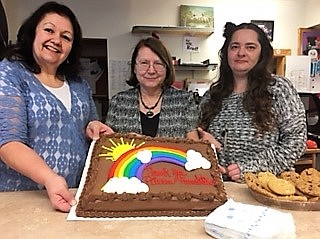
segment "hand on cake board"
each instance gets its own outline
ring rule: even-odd
[[[86,136],[93,140],[96,140],[100,138],[100,135],[105,135],[114,133],[114,131],[108,126],[97,120],[93,121],[90,121],[87,126],[86,129]]]
[[[232,180],[233,181],[240,181],[241,179],[241,171],[238,165],[239,164],[233,163],[225,167],[224,167],[220,165],[219,166],[221,173],[225,175],[227,178]],[[213,135],[207,132],[200,127],[198,127],[198,131],[200,139],[208,141],[215,146],[216,151],[218,152],[222,150],[223,144],[218,141]]]
[[[68,186],[64,178],[56,174],[53,175],[53,176],[49,178],[44,185],[46,187],[47,193],[51,203],[52,208],[63,212],[69,212],[71,207],[72,206],[76,204],[77,202],[74,197],[73,193],[68,190]]]
[[[219,152],[222,148],[222,144],[216,139],[215,138],[213,135],[207,132],[200,127],[198,127],[197,130],[198,130],[199,138],[203,141],[207,141],[215,146],[216,151],[218,151]]]

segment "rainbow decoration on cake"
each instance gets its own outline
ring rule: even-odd
[[[98,155],[104,157],[108,160],[114,161],[108,175],[108,182],[102,187],[102,191],[111,193],[111,192],[120,194],[125,192],[130,193],[145,192],[149,191],[149,186],[142,182],[142,177],[144,169],[150,165],[160,162],[164,162],[174,164],[185,168],[185,170],[189,171],[200,168],[207,169],[211,168],[211,163],[198,152],[192,149],[185,151],[175,148],[167,146],[143,146],[144,142],[137,147],[132,140],[130,143],[124,142],[122,137],[117,145],[111,138],[110,141],[114,147],[102,147],[110,152]]]
[[[160,147],[148,146],[150,147],[135,148],[127,152],[120,156],[114,164],[109,172],[108,178],[117,177],[126,177],[130,178],[132,177],[136,177],[141,180],[143,171],[145,168],[152,164],[160,162],[166,162],[178,165],[184,167],[187,162],[186,156],[187,156],[186,152],[177,149],[166,147]]]

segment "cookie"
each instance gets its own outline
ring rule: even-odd
[[[297,180],[296,186],[299,190],[305,194],[316,197],[320,197],[320,181],[313,180],[307,177],[302,177],[301,175],[301,178]]]
[[[308,201],[308,198],[306,196],[300,195],[288,195],[286,196],[279,196],[276,198],[280,200],[284,200],[295,201],[304,202]]]
[[[295,189],[295,185],[294,185],[289,181],[279,178],[271,178],[268,183],[268,186],[270,190],[279,195],[284,195],[284,196],[288,195],[292,195],[294,194],[296,190]]]
[[[254,173],[250,172],[246,172],[245,174],[244,172],[244,178],[247,185],[249,186],[253,183],[256,178],[256,175]]]
[[[302,196],[304,196],[308,198],[308,199],[314,196],[311,196],[307,194],[306,194],[301,191],[296,187],[296,190],[295,195]],[[297,181],[295,184],[296,186]]]
[[[245,173],[244,177],[246,182],[247,186],[254,191],[262,194],[269,197],[274,198],[277,196],[275,195],[269,191],[265,189],[261,182],[255,174],[251,172],[247,172],[249,173]]]
[[[295,185],[297,181],[300,177],[300,174],[294,171],[286,171],[282,172],[279,176],[279,178],[281,178],[291,182]]]
[[[307,181],[320,182],[320,172],[314,168],[310,168],[303,170],[300,175],[301,178],[303,178],[303,180]]]
[[[320,201],[320,197],[312,197],[307,200],[311,202],[316,202]]]
[[[276,178],[276,177],[273,173],[269,172],[259,172],[257,175],[257,176],[259,180],[262,184],[265,189],[270,191],[268,187],[268,183],[271,178]]]

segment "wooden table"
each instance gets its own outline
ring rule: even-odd
[[[304,154],[295,164],[297,166],[307,166],[309,165],[310,167],[317,168],[317,154],[319,154],[320,153],[320,149],[306,149],[305,153]]]
[[[30,192],[4,192],[0,193],[0,238],[7,239],[35,239],[40,238],[53,239],[91,239],[100,238],[131,239],[162,239],[166,238],[179,239],[208,239],[212,238],[205,233],[204,228],[204,220],[172,220],[162,221],[158,220],[138,221],[66,221],[67,214],[52,210],[45,191],[32,191]],[[315,211],[311,212],[305,211],[286,211],[292,213],[295,221],[298,239],[302,238],[305,239],[320,238],[320,211]],[[246,185],[229,182],[225,183],[228,196],[236,201],[258,205],[261,205],[250,194]]]

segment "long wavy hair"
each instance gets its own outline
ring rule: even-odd
[[[163,62],[166,66],[166,76],[162,86],[163,88],[167,88],[171,86],[173,83],[175,79],[175,71],[173,66],[171,54],[162,41],[154,37],[147,37],[149,38],[141,39],[136,45],[132,54],[131,61],[131,70],[130,77],[128,81],[126,81],[128,85],[135,87],[139,86],[139,82],[134,71],[136,63],[136,61],[139,51],[142,47],[147,47],[157,55]]]
[[[36,74],[40,73],[41,71],[40,67],[35,60],[33,56],[33,44],[35,37],[36,32],[36,28],[40,21],[44,18],[46,14],[51,13],[56,13],[69,19],[72,25],[73,29],[73,41],[72,48],[68,56],[62,64],[58,67],[57,74],[60,75],[66,74],[67,75],[75,75],[80,72],[81,68],[80,61],[82,46],[81,47],[82,35],[82,31],[78,21],[74,13],[67,6],[54,2],[47,2],[41,6],[30,16],[25,20],[21,26],[18,31],[17,38],[17,42],[7,49],[5,57],[10,60],[18,60],[22,62],[29,70]]]
[[[272,94],[268,91],[268,87],[274,83],[274,78],[272,77],[271,68],[273,60],[273,49],[267,36],[258,26],[252,23],[244,23],[236,25],[227,21],[223,34],[225,41],[222,47],[219,51],[220,64],[218,80],[211,85],[209,91],[210,99],[202,104],[201,107],[200,127],[207,129],[212,119],[222,110],[222,101],[232,93],[234,88],[234,78],[233,73],[228,63],[228,50],[233,34],[240,29],[250,29],[256,32],[258,36],[258,40],[261,46],[261,53],[258,62],[248,74],[248,88],[244,95],[243,102],[244,109],[248,112],[252,119],[252,123],[261,133],[271,131],[276,125],[275,115],[272,109]]]

